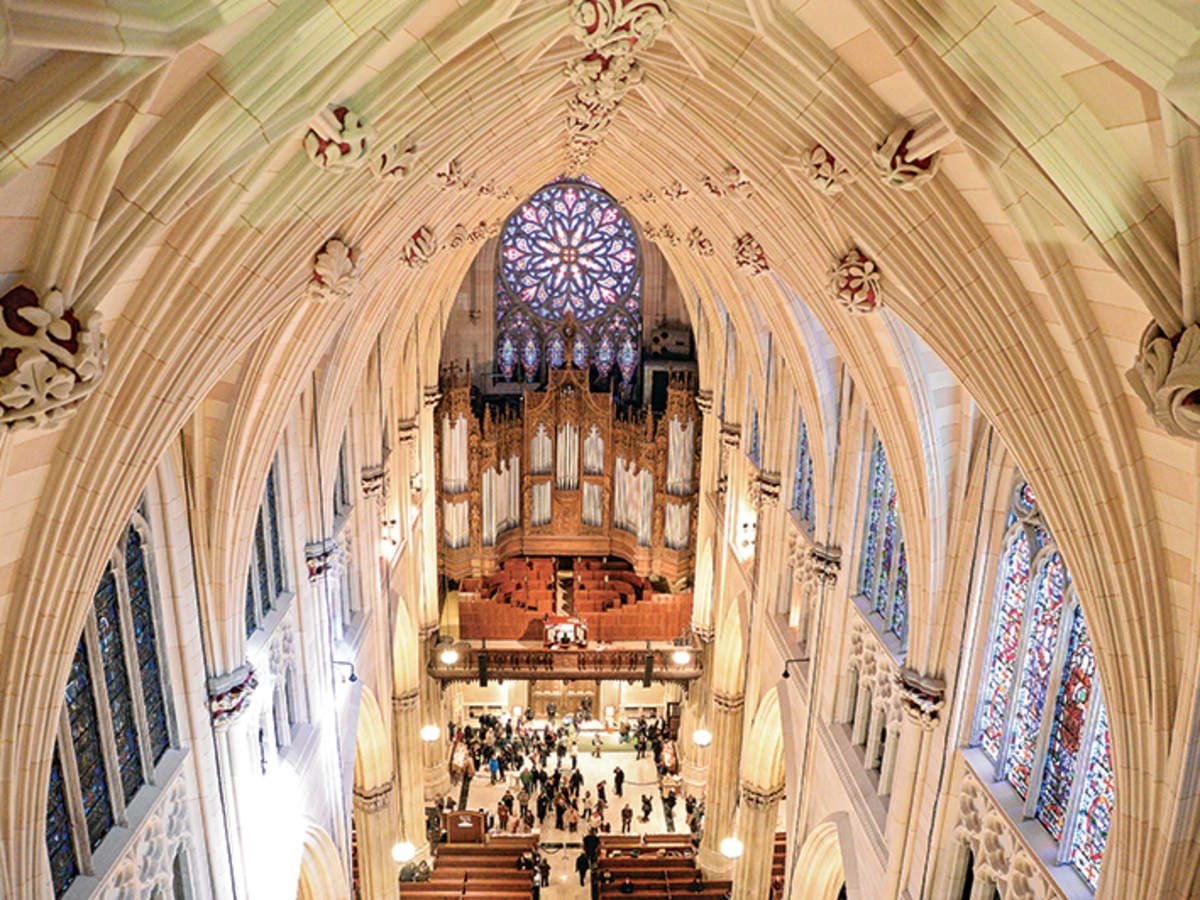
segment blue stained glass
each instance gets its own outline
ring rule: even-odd
[[[761,466],[761,453],[759,429],[759,417],[756,405],[752,408],[749,437],[749,447],[748,454],[751,461],[756,467]]]
[[[1057,697],[1038,800],[1036,814],[1057,841],[1061,840],[1072,785],[1080,759],[1080,751],[1088,705],[1093,689],[1095,661],[1081,607],[1077,605],[1072,613],[1064,671]]]
[[[522,363],[525,370],[527,380],[532,381],[536,380],[538,372],[540,352],[538,344],[532,334],[526,334],[523,340],[521,349]]]
[[[562,365],[556,350],[552,352],[549,337],[561,323],[568,322],[574,331],[572,359],[581,368],[600,352],[600,332],[608,326],[616,329],[609,358],[620,362],[622,354],[632,352],[636,365],[641,304],[640,256],[635,228],[615,200],[596,186],[581,179],[554,181],[536,192],[510,215],[501,229],[497,273],[497,360],[507,379],[507,354],[524,355],[527,341],[532,338],[537,355],[545,355],[553,365]],[[523,330],[515,314],[526,316],[529,322],[542,323]],[[622,340],[629,339],[628,351]]]
[[[127,531],[125,564],[140,676],[153,761],[157,764],[170,744],[167,706],[165,702],[151,592],[149,587],[144,545],[140,533],[132,526]]]
[[[903,643],[906,636],[907,626],[908,598],[908,584],[906,551],[902,536],[899,540],[898,556],[896,574],[896,584],[889,630]]]
[[[1052,668],[1061,610],[1066,588],[1065,567],[1058,553],[1052,553],[1035,587],[1027,616],[1029,632],[1028,644],[1016,697],[1016,711],[1013,717],[1012,732],[1005,759],[1004,775],[1023,798],[1027,795]]]
[[[257,627],[257,616],[252,573],[248,571],[247,576],[245,606],[245,619],[246,637],[249,638],[253,633]]]
[[[114,575],[110,567],[103,577],[94,601],[100,652],[105,674],[105,680],[116,742],[124,798],[128,803],[136,791],[144,782],[139,751],[139,739],[128,672],[126,666],[119,614],[117,589]]]
[[[872,452],[870,478],[868,493],[868,505],[865,528],[861,592],[869,596],[873,596],[878,534],[881,517],[884,487],[888,479],[886,459],[881,443],[876,439]]]
[[[632,340],[627,335],[622,341],[618,353],[617,364],[622,376],[623,383],[627,384],[631,382],[636,369],[638,354]]]
[[[283,559],[275,481],[274,466],[268,472],[266,490],[266,499],[267,513],[270,536],[270,553],[275,586],[277,591],[282,591],[285,585],[283,574]]]
[[[547,342],[547,360],[549,365],[556,368],[560,368],[564,365],[566,351],[564,338],[561,333],[556,331],[550,337]]]
[[[46,842],[55,897],[61,897],[79,875],[73,834],[68,811],[63,775],[57,745],[53,753],[48,791],[46,829]]]
[[[275,600],[270,587],[266,542],[261,515],[256,517],[255,538],[255,568],[264,616],[269,609],[274,608]]]
[[[517,360],[517,353],[516,344],[511,335],[506,334],[501,337],[497,354],[501,374],[506,380],[510,380],[514,377]]]
[[[805,422],[801,421],[799,442],[796,454],[796,467],[793,496],[793,508],[798,511],[802,522],[811,528],[813,521],[813,467]]]
[[[877,614],[885,615],[889,596],[895,538],[896,518],[895,512],[896,496],[889,477],[887,488],[887,495],[884,510],[884,528],[881,547],[880,571],[871,606]]]
[[[1075,823],[1071,849],[1071,864],[1094,890],[1098,880],[1114,812],[1115,787],[1107,713],[1102,702],[1099,710],[1095,737],[1089,749],[1078,815]]]
[[[98,719],[85,642],[81,638],[73,661],[66,690],[66,704],[81,790],[84,815],[91,850],[95,850],[113,825],[113,816],[100,743]]]
[[[1015,675],[1031,560],[1029,540],[1024,529],[1018,529],[1006,545],[1006,550],[1001,564],[997,602],[999,606],[991,639],[987,667],[985,671],[980,722],[980,738],[982,749],[993,762],[998,758],[1004,725]]]
[[[595,360],[596,369],[601,375],[606,376],[610,373],[615,361],[615,345],[612,335],[604,334],[601,338],[597,348]]]

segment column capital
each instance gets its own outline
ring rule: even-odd
[[[744,697],[740,695],[731,695],[720,692],[714,691],[712,695],[712,701],[715,708],[725,712],[734,713],[740,711],[744,706]]]
[[[399,444],[410,444],[416,440],[419,425],[417,417],[412,417],[399,420],[397,424],[397,433]]]
[[[361,486],[363,497],[382,503],[386,493],[387,485],[387,470],[384,463],[364,466],[361,471]]]
[[[696,395],[696,404],[702,415],[707,416],[712,414],[714,408],[713,393],[711,390],[699,390]]]
[[[394,694],[392,700],[393,706],[393,710],[398,713],[404,713],[409,712],[418,708],[420,700],[420,693],[418,688],[411,688],[398,694]]]
[[[840,547],[836,545],[816,543],[810,550],[810,558],[816,577],[820,580],[829,584],[836,582],[841,566],[842,551]]]
[[[752,485],[752,491],[756,490],[759,499],[762,504],[774,507],[779,503],[781,491],[781,474],[776,471],[760,471],[757,476],[755,485]]]
[[[393,789],[393,782],[388,782],[371,788],[361,789],[356,786],[353,790],[353,797],[355,810],[376,811],[385,808],[390,802]]]
[[[436,406],[443,396],[439,385],[435,385],[423,387],[423,406],[430,407]]]
[[[945,685],[942,679],[931,676],[926,676],[909,667],[902,667],[896,677],[896,683],[899,689],[899,699],[905,717],[925,731],[932,731],[940,719],[940,713],[944,703]]]
[[[712,642],[715,636],[715,629],[711,624],[703,625],[693,622],[691,626],[692,633],[702,644],[708,644]]]
[[[739,445],[741,437],[741,428],[740,424],[734,422],[722,421],[720,432],[721,443],[723,447],[730,448],[734,448]]]
[[[765,789],[744,781],[740,785],[742,802],[754,810],[764,810],[779,802],[784,794],[784,787],[780,786],[770,789]]]
[[[208,703],[214,729],[219,731],[229,727],[246,709],[258,683],[255,671],[249,663],[243,663],[229,673],[211,677],[207,680]]]
[[[323,537],[305,543],[305,558],[310,582],[314,582],[341,563],[341,548],[337,539],[330,537]]]

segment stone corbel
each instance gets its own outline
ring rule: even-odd
[[[384,463],[363,467],[361,474],[361,487],[364,498],[371,499],[382,504],[386,493],[387,483],[387,470]]]
[[[1195,440],[1200,439],[1200,324],[1192,324],[1175,337],[1168,337],[1157,323],[1152,322],[1143,333],[1135,363],[1126,375],[1128,382],[1142,400],[1151,416],[1170,434]]]
[[[932,180],[940,166],[940,155],[938,151],[952,140],[954,135],[937,117],[914,128],[906,124],[898,126],[876,146],[872,158],[884,183],[901,190],[915,190]]]
[[[828,545],[814,544],[810,552],[811,563],[816,577],[821,581],[831,586],[836,582],[841,566],[841,548],[835,545]]]
[[[779,472],[763,471],[758,474],[752,489],[757,493],[757,500],[768,507],[778,507],[781,491],[781,477]]]
[[[784,788],[780,786],[772,789],[764,789],[744,781],[740,784],[741,792],[741,800],[746,806],[759,811],[769,809],[773,804],[777,804],[782,798],[784,794]]]
[[[397,433],[398,441],[401,445],[410,444],[415,442],[418,434],[418,421],[415,417],[401,420],[397,423]]]
[[[437,405],[442,399],[442,392],[437,384],[432,386],[428,386],[423,389],[423,402],[426,407],[432,407]]]
[[[696,404],[701,414],[705,416],[710,415],[713,411],[713,392],[710,390],[702,390],[697,391],[696,398]]]
[[[214,729],[223,730],[233,723],[247,707],[258,683],[254,669],[246,662],[229,673],[208,679],[207,686],[209,698],[208,703]]]
[[[902,667],[896,677],[901,705],[906,718],[926,731],[930,731],[938,724],[945,697],[945,683],[939,678],[923,675],[910,667]]]
[[[735,713],[741,710],[744,706],[744,698],[739,695],[729,695],[714,691],[712,695],[712,702],[714,707],[724,712]]]
[[[107,361],[107,350],[100,313],[77,311],[56,288],[39,297],[33,289],[19,284],[0,297],[0,348],[0,425],[11,430],[52,426],[70,417],[99,383]]]
[[[393,785],[390,781],[378,786],[360,790],[357,786],[353,790],[353,800],[355,809],[367,812],[373,812],[386,808],[390,802],[393,791]]]
[[[410,712],[418,708],[420,700],[420,694],[418,689],[413,688],[398,694],[393,695],[393,710],[398,714],[402,714]]]
[[[305,548],[305,555],[309,581],[314,582],[339,565],[341,561],[341,550],[336,539],[332,538],[326,538],[306,543]]]

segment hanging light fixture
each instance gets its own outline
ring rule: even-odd
[[[672,661],[675,665],[682,666],[689,664],[691,662],[692,656],[690,651],[686,649],[681,648],[674,651],[671,657]]]
[[[734,860],[740,857],[744,851],[744,843],[734,836],[730,836],[723,839],[720,843],[719,848],[722,855],[729,859]]]
[[[713,738],[711,732],[703,728],[693,731],[692,739],[696,746],[703,748],[708,747],[712,742]]]
[[[410,862],[416,856],[416,849],[413,843],[409,841],[403,841],[393,845],[391,853],[395,862],[402,864]]]
[[[459,651],[451,645],[447,645],[440,651],[439,658],[440,662],[444,665],[450,666],[454,665],[459,661],[460,657]]]
[[[440,734],[440,730],[438,726],[434,724],[427,724],[420,729],[419,734],[421,740],[427,743],[431,743],[437,740]]]

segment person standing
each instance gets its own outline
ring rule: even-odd
[[[616,796],[621,797],[623,796],[623,786],[625,778],[625,774],[621,768],[618,766],[613,769],[614,788]]]
[[[598,801],[602,804],[607,804],[607,790],[605,781],[601,780],[597,786],[597,795]]]
[[[583,839],[583,848],[591,866],[595,866],[599,854],[600,844],[600,839],[595,828],[590,828],[587,834]]]
[[[575,866],[579,879],[580,886],[584,886],[587,873],[589,869],[589,859],[585,852],[579,855],[575,862]]]
[[[652,811],[652,800],[650,796],[646,794],[643,794],[641,800],[642,815],[641,820],[644,823],[648,822]]]
[[[621,821],[622,819],[621,830],[621,834],[627,834],[631,832],[631,825],[633,817],[633,810],[629,803],[626,803],[621,812]]]

